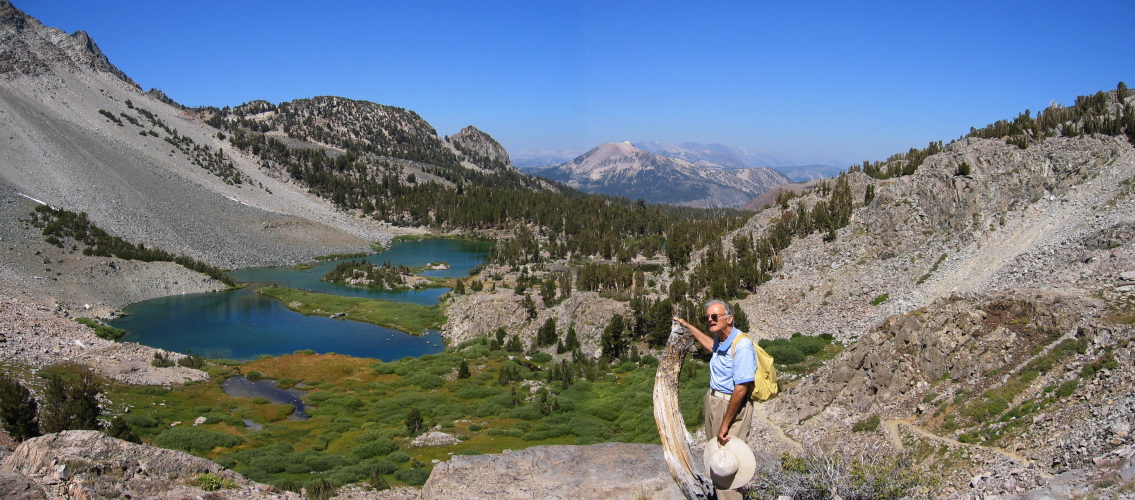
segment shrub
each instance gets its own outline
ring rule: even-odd
[[[205,365],[205,361],[203,357],[193,354],[191,350],[188,355],[178,360],[178,365],[195,369],[202,369]]]
[[[337,489],[331,482],[322,478],[318,478],[304,484],[305,497],[310,500],[327,500],[335,496]]]
[[[1078,387],[1079,380],[1073,379],[1064,382],[1060,384],[1057,388],[1055,392],[1056,396],[1060,398],[1068,396],[1072,394]]]
[[[425,469],[400,469],[394,473],[396,479],[412,486],[420,486],[424,484],[430,475],[430,471]]]
[[[457,398],[464,399],[481,399],[502,394],[506,391],[500,387],[490,387],[486,386],[470,385],[457,390],[454,394]]]
[[[382,491],[386,490],[390,488],[390,486],[383,476],[376,472],[371,474],[368,484],[377,491]]]
[[[279,489],[283,491],[287,491],[299,493],[302,491],[302,485],[297,481],[290,478],[286,478],[274,484]]]
[[[544,414],[534,405],[525,405],[514,408],[507,413],[507,418],[515,418],[523,420],[538,420],[544,417]]]
[[[157,421],[147,416],[139,414],[131,413],[122,416],[123,420],[128,424],[134,427],[152,428],[158,425]]]
[[[369,429],[355,437],[357,443],[361,444],[373,441],[382,438],[390,438],[390,432],[374,429]]]
[[[537,352],[531,356],[531,361],[538,363],[545,363],[553,359],[552,355],[544,352]]]
[[[410,456],[404,452],[400,451],[396,451],[387,455],[386,459],[394,463],[405,463],[410,461]]]
[[[790,345],[772,345],[764,349],[774,358],[776,363],[787,365],[799,363],[805,360],[805,354],[797,348]]]
[[[235,427],[240,428],[244,426],[244,421],[240,418],[230,414],[221,412],[210,412],[200,415],[206,418],[206,424],[226,423]]]
[[[436,389],[442,387],[444,384],[444,380],[439,376],[429,373],[415,373],[406,378],[412,384],[426,390]]]
[[[153,358],[151,362],[152,366],[162,368],[167,367],[171,367],[175,365],[174,361],[170,360],[168,354],[163,352],[155,352]]]
[[[261,372],[257,371],[250,371],[245,374],[245,378],[250,381],[259,381],[263,376]]]
[[[871,306],[877,306],[889,299],[889,293],[885,293],[878,296],[871,301]]]
[[[277,380],[276,386],[281,389],[286,389],[295,386],[298,381],[291,377],[283,377]]]
[[[312,471],[319,472],[329,471],[337,467],[344,466],[347,462],[346,457],[339,455],[312,455],[305,458],[304,462]]]
[[[158,446],[185,451],[203,453],[219,447],[232,447],[244,443],[244,438],[193,427],[176,427],[167,430],[158,435],[155,442]]]
[[[79,317],[76,321],[94,330],[95,335],[101,338],[109,340],[117,340],[126,334],[126,331],[121,329],[105,325],[89,318]]]
[[[875,431],[878,427],[880,423],[880,417],[876,414],[855,423],[852,428],[853,432],[866,432]]]
[[[219,477],[211,473],[206,473],[196,477],[194,481],[197,487],[206,491],[216,491],[222,489],[232,489],[237,487],[236,483],[230,480]]]
[[[352,456],[360,460],[367,459],[382,455],[386,455],[398,449],[398,445],[392,440],[388,438],[381,438],[356,446],[351,451]]]
[[[492,428],[487,431],[487,435],[494,436],[521,437],[522,433],[520,430],[515,429],[505,430]]]
[[[757,474],[761,479],[754,491],[760,498],[784,496],[795,498],[831,498],[837,496],[849,499],[897,499],[906,497],[917,488],[931,486],[935,483],[934,479],[921,476],[905,456],[874,456],[852,457],[820,452],[812,452],[802,457],[782,456],[779,464],[773,462],[759,463]]]
[[[827,344],[825,341],[815,337],[802,335],[793,337],[790,341],[791,345],[799,350],[805,355],[812,355],[822,351]]]

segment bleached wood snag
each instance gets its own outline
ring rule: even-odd
[[[695,467],[692,450],[693,441],[686,428],[680,410],[678,397],[679,377],[685,358],[693,344],[693,334],[675,322],[672,326],[665,350],[660,359],[653,393],[654,415],[659,432],[666,462],[672,476],[687,499],[717,499],[716,492],[709,478]]]

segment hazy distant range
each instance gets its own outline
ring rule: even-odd
[[[699,165],[712,168],[733,169],[757,167],[769,167],[784,175],[794,182],[804,182],[816,179],[836,176],[846,168],[828,164],[814,164],[802,165],[782,156],[762,151],[750,152],[742,148],[735,149],[719,144],[703,144],[688,142],[675,145],[667,145],[654,141],[633,142],[635,147],[663,156],[680,159]],[[585,150],[561,148],[554,150],[540,150],[530,149],[510,154],[512,164],[522,170],[529,170],[545,167],[565,164],[584,154]]]

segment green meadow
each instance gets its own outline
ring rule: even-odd
[[[536,445],[617,442],[657,443],[659,439],[652,412],[652,393],[657,360],[649,355],[611,365],[570,353],[557,359],[548,353],[524,354],[504,351],[489,337],[446,349],[443,353],[388,362],[330,354],[298,353],[240,364],[219,361],[206,367],[214,377],[209,381],[170,388],[112,385],[106,390],[114,409],[130,408],[122,417],[145,441],[209,458],[254,480],[293,490],[321,479],[337,485],[359,482],[420,485],[426,480],[434,460],[445,460],[456,454],[486,454]],[[239,373],[251,378],[272,378],[282,387],[297,386],[306,390],[308,420],[288,420],[292,406],[271,404],[261,398],[236,398],[225,395],[220,385],[225,378]],[[700,402],[709,377],[703,361],[691,360],[683,371],[681,401],[685,421],[695,427],[702,421]],[[412,446],[415,434],[437,429],[458,438],[457,443],[440,446]],[[262,430],[248,430],[244,418],[261,425]],[[203,425],[191,426],[199,416],[207,418]]]

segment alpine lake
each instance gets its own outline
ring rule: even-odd
[[[111,322],[112,326],[126,330],[127,334],[120,339],[174,352],[197,354],[210,359],[252,360],[262,355],[278,356],[299,351],[340,354],[389,361],[441,352],[444,348],[443,338],[436,330],[427,330],[413,334],[374,324],[316,315],[305,315],[289,309],[281,300],[257,291],[272,286],[332,295],[431,306],[437,305],[440,297],[451,289],[442,287],[407,290],[379,290],[322,281],[322,277],[344,260],[361,260],[356,258],[322,262],[311,266],[251,268],[231,271],[228,275],[245,286],[237,290],[166,297],[135,303],[123,308],[126,315]],[[462,278],[487,259],[492,243],[440,239],[395,242],[390,248],[363,259],[376,265],[385,263],[416,268],[444,262],[449,268],[423,271],[419,275],[440,278]]]

